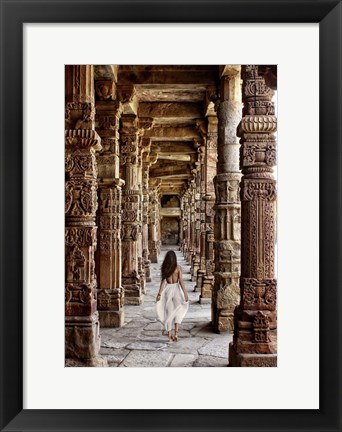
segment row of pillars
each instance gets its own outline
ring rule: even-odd
[[[160,251],[159,198],[160,181],[149,181],[149,169],[157,161],[157,155],[152,153],[150,140],[144,138],[144,132],[152,127],[152,119],[136,117],[134,86],[116,86],[115,79],[94,81],[94,68],[90,65],[66,66],[65,164],[65,250],[66,256],[65,325],[66,358],[86,359],[90,361],[98,356],[100,345],[99,327],[120,327],[124,322],[124,304],[138,305],[143,302],[146,281],[150,281],[150,262],[157,262]]]
[[[124,304],[140,304],[143,300],[146,281],[150,281],[150,262],[157,262],[160,249],[160,200],[159,191],[160,181],[149,179],[149,169],[157,159],[149,139],[144,138],[144,131],[152,127],[152,119],[136,117],[134,86],[116,86],[115,80],[94,81],[93,66],[66,66],[66,129],[65,134],[66,168],[65,190],[66,300],[66,356],[90,361],[98,356],[100,345],[99,327],[120,327],[124,320]],[[216,333],[234,329],[234,339],[229,351],[230,366],[274,366],[276,361],[276,282],[274,277],[275,205],[276,192],[271,168],[275,165],[275,141],[276,121],[272,99],[273,92],[258,73],[258,66],[232,67],[226,67],[220,83],[219,97],[215,101],[215,109],[207,112],[207,122],[203,134],[203,143],[199,145],[197,165],[188,188],[181,196],[180,244],[185,257],[191,265],[191,273],[202,303],[211,302],[213,327]],[[243,80],[241,95],[241,76]]]

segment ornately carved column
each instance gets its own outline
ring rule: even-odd
[[[243,176],[241,184],[242,225],[241,260],[241,276],[240,280],[241,298],[240,304],[235,311],[234,339],[229,348],[229,366],[277,366],[276,331],[277,327],[276,304],[277,285],[274,273],[276,182],[273,177],[273,167],[276,163],[276,142],[274,134],[277,124],[272,100],[273,92],[265,83],[264,79],[258,75],[258,66],[248,65],[242,67],[244,111],[240,127],[241,145],[241,165]]]
[[[205,265],[205,255],[206,235],[205,212],[205,203],[204,199],[205,195],[205,169],[206,171],[205,162],[205,154],[206,152],[204,144],[198,148],[199,155],[198,159],[199,165],[198,169],[199,173],[199,200],[198,204],[199,210],[199,224],[198,253],[198,257],[199,264],[196,276],[196,282],[195,291],[202,292],[203,282],[204,276],[206,272]]]
[[[149,171],[151,162],[150,159],[150,139],[143,139],[142,145],[143,147],[143,156],[142,179],[142,191],[143,195],[142,210],[142,248],[143,246],[142,254],[145,273],[146,282],[151,282],[150,265],[151,261],[149,259],[148,231],[149,219],[149,196],[150,192],[149,187]]]
[[[197,281],[197,272],[200,267],[200,247],[201,225],[201,196],[200,189],[201,183],[200,178],[201,174],[200,167],[200,163],[198,159],[196,169],[194,173],[194,233],[193,246],[192,263],[191,272],[193,281]],[[196,289],[196,284],[194,289]]]
[[[139,130],[137,122],[137,117],[134,115],[121,115],[122,127],[120,131],[121,151],[121,162],[123,166],[125,185],[122,194],[122,224],[121,228],[122,234],[122,282],[124,290],[125,304],[141,304],[143,301],[143,296],[140,278],[138,262],[138,252],[139,248],[138,241],[141,235],[141,226],[139,222],[141,218],[140,213],[140,205],[141,197],[138,180],[138,160]]]
[[[188,247],[189,247],[188,242],[188,191],[186,190],[183,194],[181,198],[181,206],[182,226],[183,232],[182,236],[182,240],[181,249],[184,256],[187,261]]]
[[[215,224],[214,228],[215,242],[215,280],[212,301],[212,319],[214,331],[221,332],[233,329],[233,319],[234,309],[239,301],[240,247],[240,212],[239,185],[241,176],[239,168],[239,147],[236,130],[241,118],[241,106],[240,67],[234,66],[226,68],[226,75],[221,78],[220,101],[218,105],[218,154],[217,175],[214,180],[216,198],[215,207]]]
[[[94,101],[93,66],[66,66],[66,88],[65,155],[65,252],[66,259],[65,273],[65,358],[77,358],[88,365],[103,365],[98,356],[100,345],[99,322],[97,307],[97,298],[94,254],[96,247],[96,235],[97,229],[95,220],[97,207],[97,166],[95,152],[101,149],[100,138],[94,129]]]
[[[159,191],[161,180],[159,179],[155,179],[149,178],[149,188],[150,192],[149,203],[148,231],[148,242],[149,258],[152,263],[158,263],[158,233],[157,229],[159,209]]]
[[[104,91],[104,88],[113,89],[115,84],[111,81],[100,81],[95,83],[98,101],[96,103],[96,129],[101,137],[103,150],[97,157],[99,176],[99,208],[97,217],[98,223],[98,247],[96,255],[96,270],[98,285],[98,306],[101,327],[120,327],[124,321],[123,307],[124,295],[122,286],[121,237],[121,188],[124,182],[120,179],[119,166],[120,159],[119,140],[119,123],[122,110],[122,105],[111,97],[112,91]]]
[[[215,192],[214,185],[212,180],[215,176],[217,172],[217,125],[218,121],[216,115],[210,115],[208,118],[208,127],[206,144],[205,163],[205,194],[203,198],[205,205],[205,268],[206,270],[203,279],[200,298],[200,303],[210,303],[212,299],[212,291],[214,283],[214,278],[213,274],[214,270],[214,214]]]

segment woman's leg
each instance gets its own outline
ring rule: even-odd
[[[178,341],[179,337],[178,332],[179,334],[179,323],[175,323],[175,335],[174,337],[175,341]]]

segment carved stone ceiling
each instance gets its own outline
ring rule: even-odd
[[[158,153],[157,162],[150,168],[150,179],[161,179],[161,194],[180,194],[186,187],[188,182],[192,177],[192,171],[197,160],[197,149],[203,141],[203,127],[199,128],[199,120],[203,122],[209,101],[208,94],[217,85],[219,78],[219,66],[195,65],[157,65],[143,66],[121,65],[117,66],[111,66],[104,70],[107,75],[113,70],[118,85],[134,85],[138,102],[138,117],[150,117],[154,119],[153,126],[150,130],[145,131],[144,137],[151,139],[151,151]]]

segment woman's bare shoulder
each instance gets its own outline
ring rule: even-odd
[[[177,268],[178,272],[182,273],[182,267],[179,265],[177,265]]]

